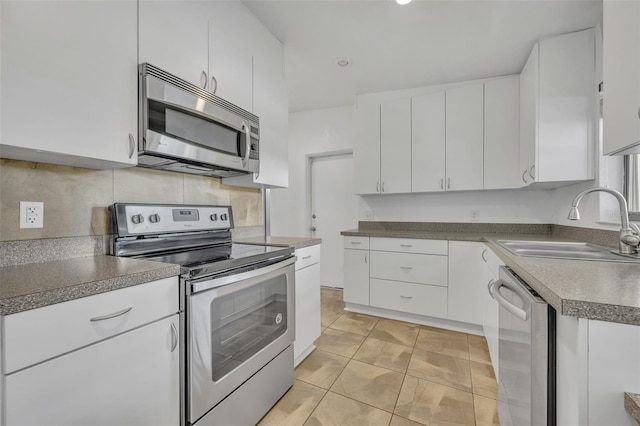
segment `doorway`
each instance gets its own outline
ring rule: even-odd
[[[310,221],[311,237],[322,238],[321,251],[321,285],[330,287],[343,288],[343,243],[340,231],[357,228],[358,220],[358,200],[353,191],[353,151],[341,151],[339,152],[320,154],[309,157],[310,182]]]

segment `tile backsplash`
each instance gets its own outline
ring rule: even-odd
[[[232,206],[235,227],[256,227],[264,224],[261,190],[223,185],[220,179],[138,168],[107,170],[96,170],[4,159],[0,159],[0,241],[104,235],[109,234],[108,206],[115,202],[131,202],[193,204],[219,204]],[[20,201],[44,201],[44,229],[19,229],[19,205]]]

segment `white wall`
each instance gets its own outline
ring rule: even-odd
[[[271,216],[271,235],[286,236],[309,236],[310,234],[308,178],[308,155],[352,149],[354,137],[353,130],[353,106],[340,107],[293,113],[289,115],[289,187],[285,189],[272,189],[270,202]]]

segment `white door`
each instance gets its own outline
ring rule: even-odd
[[[321,250],[321,285],[343,288],[343,246],[340,231],[357,228],[357,199],[353,191],[353,154],[346,155],[320,157],[314,158],[311,164],[311,214],[310,227],[316,229],[311,231],[311,236],[322,239]]]

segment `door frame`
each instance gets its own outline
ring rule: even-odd
[[[306,155],[306,186],[307,196],[305,212],[308,221],[308,229],[310,235],[311,233],[312,221],[311,217],[312,213],[313,199],[313,192],[312,165],[314,160],[325,158],[348,155],[353,155],[353,148],[345,149],[309,154]]]

